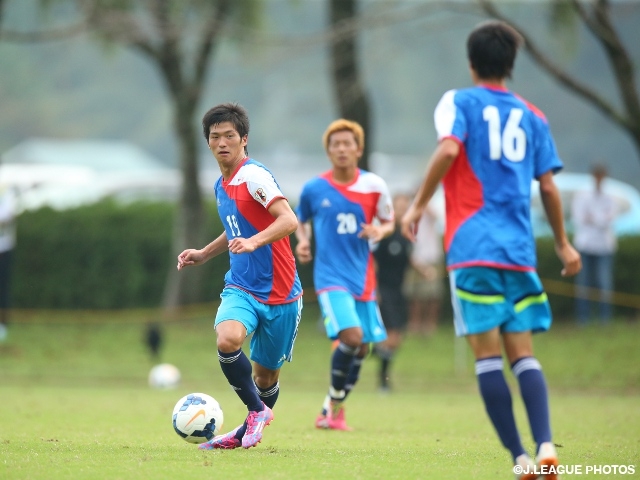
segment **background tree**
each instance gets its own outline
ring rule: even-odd
[[[199,180],[198,157],[198,144],[204,139],[195,119],[200,116],[201,101],[215,51],[223,33],[223,27],[234,14],[243,14],[244,21],[250,21],[257,12],[257,4],[251,0],[192,0],[188,1],[170,0],[125,0],[117,2],[106,0],[78,0],[77,5],[84,13],[89,28],[107,41],[123,45],[140,53],[154,65],[164,82],[172,107],[173,123],[178,143],[179,161],[183,181],[174,229],[173,250],[175,254],[188,247],[200,247],[207,241],[203,237],[204,209]],[[178,274],[173,263],[168,272],[163,304],[167,307],[173,307],[197,299],[202,271],[198,269]]]
[[[369,170],[369,156],[370,146],[373,145],[371,124],[370,120],[371,114],[370,102],[360,73],[357,40],[358,29],[354,28],[356,24],[354,20],[357,15],[357,0],[329,0],[331,33],[330,39],[331,59],[331,70],[333,78],[334,92],[337,101],[340,117],[356,121],[363,127],[365,134],[365,149],[359,165],[365,170]]]
[[[575,0],[555,0],[551,2],[554,18],[567,21],[567,15],[571,14],[579,19],[602,47],[606,55],[616,82],[617,92],[620,102],[620,108],[607,99],[604,92],[597,91],[594,87],[590,86],[581,79],[571,74],[549,55],[542,51],[530,34],[524,29],[505,16],[492,1],[479,0],[481,7],[492,17],[508,22],[518,30],[525,40],[525,50],[538,65],[561,84],[593,105],[629,134],[633,141],[640,160],[640,103],[633,62],[614,25],[611,16],[611,4],[609,0],[598,0],[587,2]]]

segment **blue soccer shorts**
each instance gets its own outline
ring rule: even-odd
[[[302,310],[302,297],[290,303],[274,305],[269,305],[261,303],[248,293],[238,288],[228,287],[223,289],[220,296],[222,300],[216,315],[214,327],[227,320],[236,320],[243,324],[247,331],[247,336],[253,334],[250,344],[250,359],[271,370],[279,370],[285,361],[291,361]]]
[[[361,327],[363,334],[363,343],[380,342],[388,338],[376,301],[358,301],[348,292],[344,290],[328,290],[320,293],[318,299],[322,312],[327,336],[333,340],[338,338],[340,331],[354,327]]]
[[[467,267],[453,270],[449,272],[456,335],[461,336],[486,332],[498,326],[501,332],[523,332],[528,331],[537,332],[546,331],[551,327],[552,318],[549,303],[537,273],[533,271],[526,272],[484,267]]]

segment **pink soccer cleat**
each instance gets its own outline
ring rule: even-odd
[[[270,424],[274,417],[272,410],[264,404],[264,408],[261,412],[251,411],[249,414],[245,422],[247,424],[247,428],[245,434],[242,439],[242,447],[246,449],[255,446],[261,441],[263,429]]]
[[[202,450],[223,449],[233,449],[237,448],[241,446],[241,441],[236,438],[236,432],[244,425],[240,425],[239,427],[230,432],[226,434],[216,436],[207,442],[200,444],[198,448]]]

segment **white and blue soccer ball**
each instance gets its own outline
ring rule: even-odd
[[[187,442],[196,444],[203,443],[218,435],[222,427],[224,418],[222,410],[219,403],[212,397],[203,393],[191,393],[181,398],[176,404],[173,410],[172,417],[173,427],[177,434]]]
[[[181,375],[179,369],[174,365],[166,363],[162,363],[154,366],[150,371],[148,378],[149,385],[153,388],[162,389],[169,389],[177,387],[180,383]]]

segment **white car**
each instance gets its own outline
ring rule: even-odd
[[[634,187],[624,182],[607,177],[603,181],[602,187],[604,191],[614,196],[620,205],[621,214],[616,220],[614,224],[615,233],[619,236],[640,234],[640,192]],[[571,220],[571,204],[573,197],[577,192],[592,189],[594,184],[594,180],[592,174],[571,173],[562,171],[553,178],[561,194],[563,205],[566,227],[569,233],[573,228]],[[540,198],[538,182],[534,181],[532,187],[532,195],[531,216],[535,237],[551,236],[552,232],[547,220]]]

